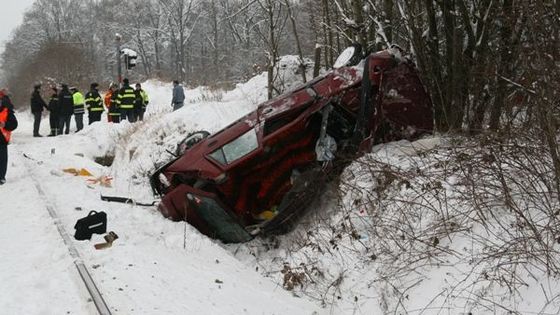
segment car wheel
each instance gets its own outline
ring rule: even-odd
[[[190,149],[190,148],[196,144],[209,136],[211,134],[208,132],[203,130],[201,131],[197,131],[189,133],[182,141],[178,143],[176,150],[176,156],[180,156],[184,154],[186,150]]]

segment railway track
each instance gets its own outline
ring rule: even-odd
[[[35,176],[30,161],[34,159],[24,154],[25,166],[42,200],[44,200],[46,208],[56,227],[74,263],[82,282],[90,296],[97,310],[100,315],[111,315],[111,312],[106,302],[103,297],[78,251],[74,245],[71,237],[62,223],[55,207],[45,193],[39,181]],[[34,161],[39,164],[40,161]]]

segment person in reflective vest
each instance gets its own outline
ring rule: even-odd
[[[112,83],[109,88],[109,90],[106,94],[104,98],[105,98],[105,104],[108,110],[108,120],[109,122],[118,123],[120,122],[120,115],[121,115],[119,107],[118,109],[117,99],[118,95],[117,90],[118,86],[114,83]]]
[[[53,93],[50,98],[48,105],[49,115],[49,120],[51,132],[48,136],[55,136],[59,134],[59,118],[60,112],[59,114],[58,99],[58,89],[54,86],[50,89],[52,89]]]
[[[119,90],[118,94],[117,103],[121,111],[121,119],[127,119],[130,123],[135,122],[134,111],[134,105],[136,97],[134,89],[129,85],[129,81],[126,77],[123,81],[123,87]]]
[[[83,94],[75,87],[71,88],[73,100],[73,113],[75,117],[76,126],[77,128],[76,132],[78,132],[83,129],[83,116],[85,112],[85,100]]]
[[[17,120],[15,116],[12,108],[9,102],[5,102],[4,99],[7,99],[7,96],[2,95],[0,98],[0,185],[6,184],[6,175],[8,163],[8,149],[7,147],[10,141],[11,137],[11,132],[17,128],[18,124]]]
[[[100,95],[98,91],[98,84],[93,82],[90,86],[90,90],[85,96],[85,103],[88,110],[88,114],[89,124],[90,125],[94,122],[101,121],[101,116],[104,110],[103,103]]]
[[[136,120],[138,120],[142,121],[143,119],[146,108],[149,102],[149,99],[147,93],[141,88],[141,84],[140,83],[136,83],[135,88],[135,96],[136,94],[134,110],[135,110],[135,116]]]

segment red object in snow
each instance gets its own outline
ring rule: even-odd
[[[163,197],[159,209],[165,217],[175,220],[185,220],[206,235],[228,242],[244,242],[261,233],[286,232],[320,192],[328,178],[338,174],[352,159],[369,150],[374,144],[399,139],[413,139],[433,130],[432,104],[412,62],[398,57],[398,51],[386,50],[368,55],[357,65],[344,65],[292,91],[261,104],[258,109],[211,136],[206,133],[191,134],[179,146],[178,157],[157,170],[151,178],[152,189]]]

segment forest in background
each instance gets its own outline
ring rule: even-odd
[[[339,53],[350,44],[357,42],[373,51],[397,45],[404,49],[416,63],[434,102],[436,124],[439,131],[464,131],[475,133],[485,129],[502,130],[539,126],[549,134],[555,132],[557,123],[552,113],[557,113],[560,78],[560,1],[466,0],[156,0],[137,1],[126,0],[37,0],[25,15],[23,23],[15,30],[2,55],[4,83],[10,88],[17,105],[26,107],[33,82],[66,82],[86,89],[93,80],[107,84],[117,79],[115,33],[122,34],[121,47],[134,49],[139,53],[138,64],[128,75],[133,82],[150,78],[177,79],[190,86],[204,85],[227,88],[262,71],[269,71],[269,98],[283,92],[276,81],[276,64],[282,54],[300,55],[303,67],[312,66],[310,60],[327,69],[331,67]]]

